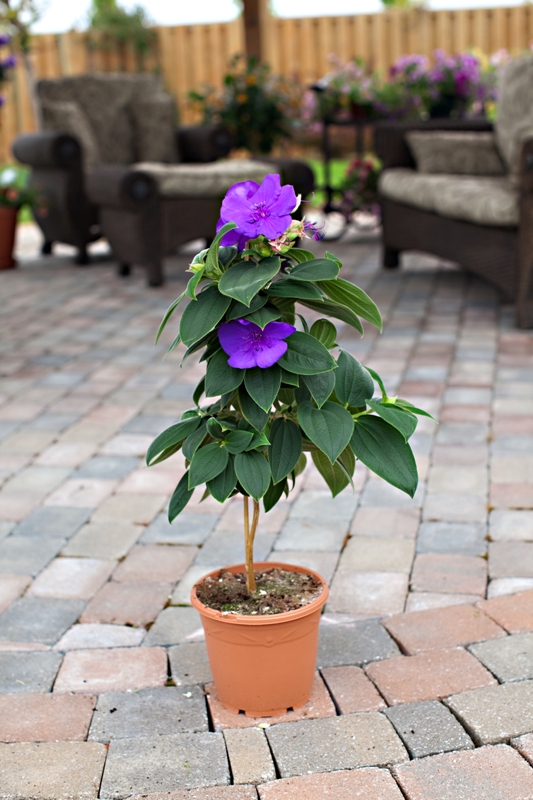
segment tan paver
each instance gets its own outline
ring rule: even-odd
[[[90,508],[97,507],[114,489],[117,485],[118,481],[106,479],[72,479],[67,481],[54,492],[48,496],[44,505],[83,507]]]
[[[440,554],[421,554],[416,557],[411,578],[412,591],[446,593],[456,593],[476,595],[484,595],[487,581],[487,563],[484,559],[472,556]]]
[[[387,537],[392,536],[410,539],[416,538],[420,517],[420,509],[391,508],[383,507],[360,507],[356,513],[350,531],[352,535],[364,536]]]
[[[62,555],[66,556],[85,557],[99,559],[119,559],[124,557],[144,532],[144,527],[130,523],[108,521],[103,523],[90,523],[81,528],[63,549]]]
[[[122,625],[144,626],[153,622],[171,595],[172,584],[159,582],[135,582],[119,583],[114,581],[106,584],[102,588],[87,605],[80,618],[81,623],[110,623]]]
[[[332,800],[355,800],[359,798],[363,800],[401,800],[402,795],[397,785],[388,770],[372,768],[364,768],[317,775],[308,775],[280,780],[262,785],[258,787],[260,800],[313,800],[321,800],[326,797]]]
[[[385,702],[372,683],[367,677],[362,669],[354,666],[327,667],[320,671],[338,707],[343,714],[368,711],[379,711],[386,707]]]
[[[115,563],[111,561],[83,558],[57,558],[48,565],[33,582],[29,590],[28,595],[47,597],[90,599],[109,578],[115,567]]]
[[[250,785],[248,786],[231,786],[213,787],[202,789],[181,790],[168,792],[144,793],[140,795],[137,794],[129,797],[128,800],[257,800],[257,794],[255,786]]]
[[[31,576],[8,573],[0,573],[0,613],[6,609],[10,604],[20,596],[31,582]]]
[[[253,728],[233,729],[225,730],[224,735],[234,784],[258,784],[275,779],[276,775],[274,765],[266,737],[262,729],[253,726]]]
[[[66,652],[54,686],[54,692],[60,693],[65,692],[98,693],[114,691],[124,691],[155,687],[165,685],[167,678],[167,655],[164,649],[156,647],[147,648],[129,648],[97,649]]]
[[[114,575],[114,580],[119,582],[138,581],[163,582],[174,583],[182,577],[198,552],[197,548],[193,546],[153,545],[138,545],[133,548],[125,559],[119,566]]]
[[[144,525],[149,525],[162,508],[167,498],[165,494],[135,494],[123,493],[108,497],[98,508],[92,519],[93,522],[129,522]]]
[[[0,694],[0,742],[42,742],[65,741],[84,741],[87,735],[93,711],[96,705],[96,697],[89,695],[49,694],[20,692],[13,694]]]

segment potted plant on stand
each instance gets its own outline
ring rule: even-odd
[[[188,348],[184,357],[200,352],[207,371],[192,395],[195,406],[183,414],[181,421],[159,434],[147,452],[147,465],[155,464],[182,450],[187,468],[170,499],[169,520],[174,520],[184,509],[198,486],[206,485],[205,494],[221,502],[238,494],[243,497],[245,563],[218,570],[194,584],[190,600],[202,617],[211,667],[219,698],[227,708],[254,716],[273,715],[304,704],[309,700],[315,668],[320,612],[329,595],[325,581],[311,570],[287,564],[253,563],[253,544],[260,514],[260,502],[266,512],[288,493],[305,467],[308,453],[334,496],[350,484],[357,459],[390,483],[413,496],[417,486],[417,468],[408,440],[417,426],[417,414],[426,414],[406,401],[387,396],[380,377],[337,346],[333,317],[363,333],[361,317],[381,329],[381,317],[375,304],[362,290],[340,277],[341,262],[331,253],[320,259],[294,245],[297,237],[321,237],[312,223],[290,219],[299,204],[292,186],[280,186],[279,175],[268,175],[260,186],[252,180],[232,186],[223,201],[216,240],[192,260],[189,286],[168,309],[159,328],[158,338],[181,300],[190,298],[170,351],[181,342]],[[296,310],[297,303],[321,315],[310,325]],[[201,405],[202,395],[216,400]]]
[[[16,267],[16,262],[13,257],[17,220],[21,209],[26,205],[35,205],[38,201],[38,194],[35,189],[27,186],[28,174],[26,170],[9,166],[4,168],[0,168],[0,270]],[[46,214],[46,208],[39,208],[39,213]]]

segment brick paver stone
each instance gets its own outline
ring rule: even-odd
[[[51,562],[34,581],[28,592],[29,596],[83,599],[90,599],[109,578],[115,567],[115,562],[94,559],[76,558],[58,558]]]
[[[473,556],[481,556],[487,551],[487,543],[485,539],[485,526],[480,524],[437,522],[425,522],[420,527],[416,545],[417,553],[428,553],[457,554]]]
[[[206,645],[204,641],[186,643],[168,648],[168,653],[172,678],[176,686],[195,684],[203,684],[212,682],[212,675],[208,660]]]
[[[382,572],[409,572],[413,561],[415,546],[413,540],[397,537],[388,537],[353,536],[349,541],[341,556],[339,567],[353,570],[358,572],[362,571],[369,572],[373,571]]]
[[[100,695],[91,724],[89,739],[104,742],[120,738],[190,732],[208,731],[208,723],[205,699],[199,686],[184,687],[169,687],[145,689],[134,692],[108,692]]]
[[[526,800],[533,795],[533,771],[523,759],[509,746],[501,745],[496,747],[486,747],[476,750],[438,755],[395,767],[394,773],[408,800],[471,800],[478,798],[485,800]]]
[[[481,601],[477,606],[486,614],[511,633],[533,631],[533,590],[506,596],[496,597],[486,601]]]
[[[106,746],[93,742],[45,742],[33,743],[0,744],[0,791],[2,797],[11,800],[62,800],[68,798],[83,800],[97,797],[106,755]]]
[[[416,612],[395,616],[383,621],[384,625],[394,638],[409,655],[437,648],[452,647],[503,636],[505,632],[487,616],[471,605],[464,605]]]
[[[400,613],[403,609],[408,588],[408,572],[403,573],[387,572],[355,572],[351,569],[339,568],[336,573],[331,586],[327,609],[328,613],[352,614],[361,617],[377,617]]]
[[[114,580],[121,582],[134,581],[146,581],[175,583],[186,571],[198,551],[196,547],[190,546],[156,545],[136,545],[130,552],[126,558],[119,566],[114,575]]]
[[[221,733],[178,734],[113,740],[110,745],[100,792],[102,797],[119,798],[130,797],[132,791],[145,793],[168,791],[185,788],[206,787],[229,784],[230,779],[225,744]]]
[[[426,553],[416,556],[411,577],[411,590],[424,592],[459,593],[477,595],[484,595],[487,581],[487,564],[485,560],[476,556],[463,555]]]
[[[86,739],[96,699],[90,695],[64,695],[33,693],[0,694],[0,742],[82,741]]]
[[[164,544],[187,545],[198,545],[203,544],[217,523],[219,518],[215,515],[187,513],[179,516],[170,524],[166,513],[161,513],[146,530],[141,540],[142,544]]]
[[[172,586],[167,583],[130,582],[126,583],[118,583],[113,581],[105,584],[89,603],[80,618],[81,623],[110,623],[124,625],[144,626],[153,622],[169,598]]]
[[[67,631],[55,645],[53,649],[61,651],[101,648],[136,646],[141,643],[146,633],[144,629],[117,625],[93,623],[75,625]]]
[[[169,607],[162,610],[144,639],[144,645],[148,646],[157,645],[173,645],[204,638],[203,629],[200,617],[197,611],[191,607]]]
[[[49,652],[0,652],[0,693],[27,692],[50,692],[62,660],[61,654]]]
[[[14,602],[0,617],[0,640],[4,640],[16,642],[36,642],[53,645],[67,629],[77,620],[85,605],[83,600],[33,597],[26,596]]]
[[[498,509],[491,512],[489,518],[489,531],[492,541],[518,541],[516,540],[531,541],[533,538],[533,511],[527,510],[508,510]]]
[[[387,706],[373,684],[366,676],[363,670],[354,666],[342,666],[340,667],[331,667],[322,669],[322,676],[328,687],[340,712],[344,714],[367,711],[379,711]]]
[[[533,766],[533,733],[529,733],[511,740],[511,745]]]
[[[257,800],[257,792],[255,786],[251,785],[247,786],[232,786],[234,785],[197,789],[188,789],[166,792],[160,792],[129,796],[127,800]]]
[[[463,723],[477,744],[492,744],[502,742],[526,733],[533,732],[533,680],[517,683],[512,683],[464,692],[446,699],[446,703]]]
[[[470,652],[474,655],[502,682],[516,681],[528,679],[533,679],[533,633],[513,634],[502,640],[492,640],[474,645],[469,647]]]
[[[316,675],[314,681],[310,699],[306,705],[282,715],[265,718],[256,718],[228,711],[219,701],[214,684],[207,684],[205,687],[212,723],[215,730],[224,730],[232,728],[247,728],[266,722],[270,725],[286,722],[296,722],[302,720],[329,717],[334,717],[336,713],[335,707],[323,681]]]
[[[308,800],[322,800],[326,798],[330,800],[402,800],[402,794],[387,769],[365,768],[355,770],[334,772],[320,775],[306,775],[299,777],[284,779],[264,784],[258,788],[260,800],[300,800],[304,798]]]
[[[351,530],[352,535],[383,537],[392,536],[410,539],[416,538],[419,523],[420,513],[418,509],[375,507],[366,506],[358,509],[352,523]]]
[[[229,729],[224,732],[224,736],[230,764],[233,782],[237,784],[257,784],[276,779],[276,773],[268,743],[263,730],[256,728],[247,728],[245,729]]]
[[[319,641],[317,663],[318,667],[323,667],[343,665],[356,665],[360,666],[369,662],[387,658],[399,654],[397,645],[380,623],[376,620],[358,621],[344,615],[328,614],[322,616],[319,629]]]
[[[410,703],[389,708],[385,713],[394,726],[408,750],[411,758],[419,758],[444,752],[457,750],[472,749],[474,746],[471,739],[456,719],[447,708],[437,701],[428,701],[417,703]]]
[[[489,574],[491,578],[510,577],[522,577],[529,578],[533,577],[533,542],[508,542],[496,541],[489,544]],[[533,486],[529,486],[529,495],[533,498]]]
[[[15,600],[23,593],[31,581],[31,576],[8,573],[2,573],[0,576],[0,614]]]
[[[66,653],[54,687],[54,692],[80,692],[99,693],[113,691],[137,690],[162,686],[167,682],[167,658],[165,650],[160,648],[115,648],[72,651]]]
[[[0,572],[5,573],[12,573],[36,576],[57,554],[66,540],[57,538],[41,539],[36,537],[29,541],[26,537],[11,535],[0,541]]]
[[[45,538],[69,539],[88,519],[93,510],[92,508],[62,507],[54,507],[44,506],[37,509],[18,524],[14,532],[18,536],[23,536]]]
[[[461,648],[455,648],[444,650],[438,650],[413,656],[395,658],[371,664],[365,670],[377,686],[389,705],[439,699],[463,690],[489,686],[496,683],[492,675],[471,655]]]
[[[142,534],[144,528],[139,525],[117,521],[117,522],[91,523],[82,527],[63,549],[62,554],[66,556],[95,558],[100,559],[118,559],[124,557]]]
[[[400,762],[408,758],[406,751],[390,722],[381,714],[375,711],[361,714],[353,714],[330,718],[275,725],[265,730],[281,777],[285,778],[313,773],[328,772],[366,766],[381,766]]]
[[[160,511],[166,500],[166,496],[162,494],[127,494],[114,495],[106,499],[98,508],[92,519],[93,523],[108,522],[129,522],[142,525],[149,525]]]

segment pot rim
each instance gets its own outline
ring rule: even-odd
[[[207,577],[215,576],[222,570],[227,570],[234,573],[245,570],[245,563],[218,568],[206,574],[196,581],[191,590],[190,598],[193,606],[201,615],[212,619],[230,624],[249,625],[269,625],[287,622],[305,617],[315,612],[324,606],[329,596],[329,590],[326,580],[317,572],[307,567],[279,562],[254,562],[254,569],[275,568],[281,568],[290,571],[309,574],[316,578],[322,585],[322,591],[319,596],[303,607],[279,614],[268,616],[257,616],[225,613],[205,606],[198,598],[196,592],[196,586]]]

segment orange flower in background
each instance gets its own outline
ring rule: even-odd
[[[248,95],[245,93],[239,93],[236,98],[237,102],[242,103],[246,103],[248,99]]]

